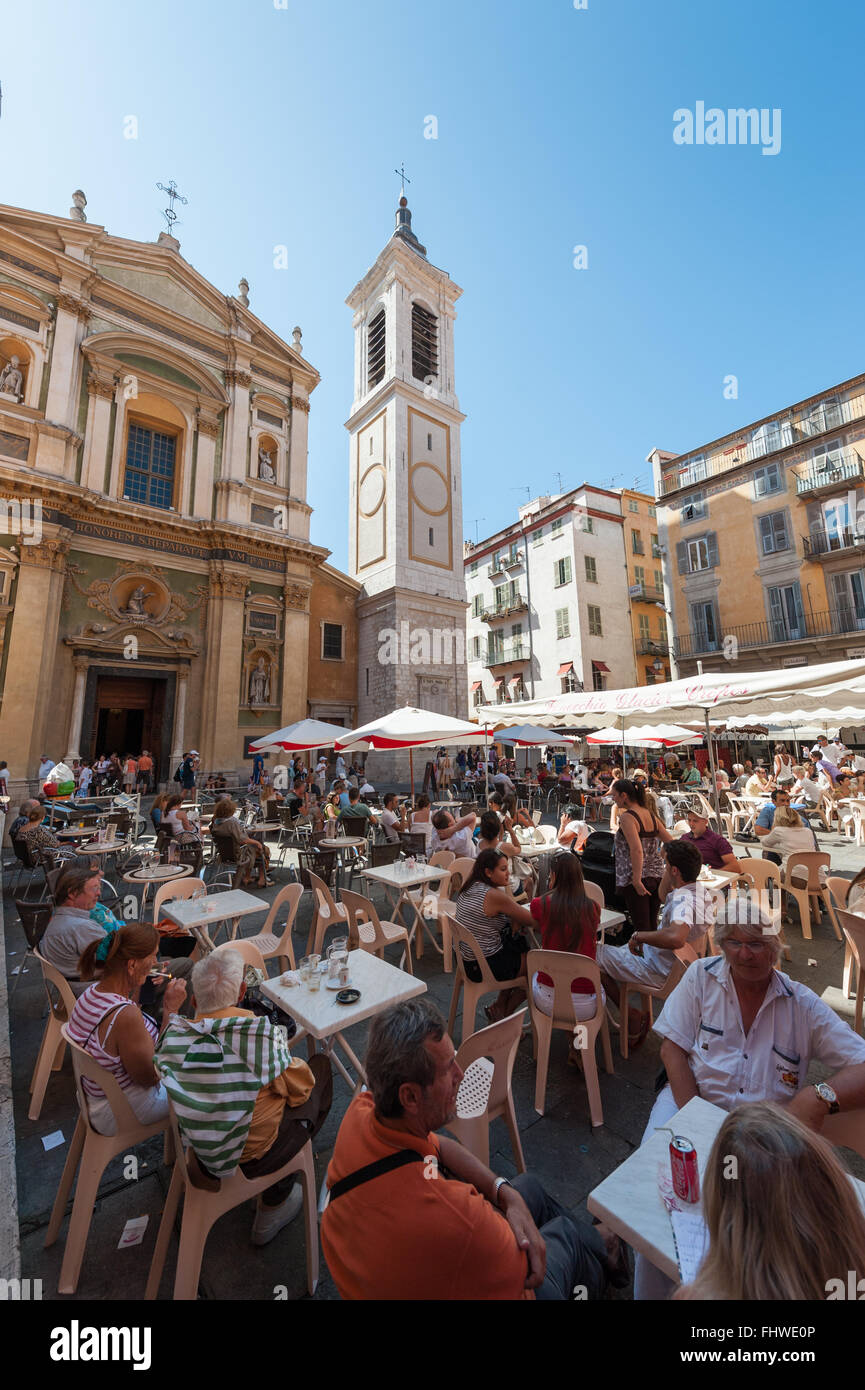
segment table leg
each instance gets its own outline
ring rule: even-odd
[[[359,1092],[362,1086],[367,1084],[367,1077],[364,1068],[362,1064],[347,1041],[344,1034],[336,1033],[333,1039],[334,1043],[338,1041],[340,1045],[358,1074],[358,1080],[355,1087],[355,1095]],[[334,1057],[334,1061],[338,1060]]]

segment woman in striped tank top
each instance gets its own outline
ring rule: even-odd
[[[168,1114],[168,1100],[152,1062],[158,1034],[156,1023],[140,1010],[136,1000],[142,984],[157,964],[159,934],[153,926],[141,923],[130,923],[87,946],[78,963],[81,980],[92,979],[98,971],[100,977],[78,999],[69,1020],[69,1035],[117,1080],[139,1122],[150,1125]],[[91,1121],[98,1132],[109,1136],[117,1131],[112,1109],[102,1089],[87,1077],[83,1080]],[[186,986],[183,980],[171,979],[165,989],[163,1011],[165,1026],[186,999]]]
[[[457,897],[455,917],[459,924],[472,933],[494,977],[501,981],[527,976],[525,956],[529,946],[522,933],[522,928],[532,926],[533,918],[528,909],[518,905],[508,891],[509,860],[499,849],[489,848],[481,851],[474,863],[472,874]],[[500,992],[494,1004],[485,1009],[489,1022],[495,1022],[514,1012],[525,997],[525,988],[515,987]],[[460,943],[466,977],[475,982],[480,982],[480,967]]]

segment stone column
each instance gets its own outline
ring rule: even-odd
[[[219,417],[199,408],[197,421],[198,431],[198,439],[194,494],[191,500],[191,511],[194,516],[211,519],[215,473],[216,440],[219,432]]]
[[[98,493],[104,493],[108,443],[110,433],[111,409],[115,396],[115,383],[112,375],[92,367],[88,371],[87,385],[89,403],[85,434],[85,444],[81,480],[82,486]]]
[[[280,725],[285,726],[305,718],[308,714],[309,652],[309,604],[311,585],[308,573],[296,574],[287,573],[283,593],[285,602],[284,615],[281,709]]]
[[[50,376],[45,411],[46,419],[74,429],[76,422],[78,356],[77,347],[80,322],[86,323],[90,316],[90,308],[75,295],[66,290],[59,290],[56,296],[56,314]]]
[[[176,673],[177,679],[172,740],[173,746],[169,776],[173,777],[174,771],[187,750],[184,745],[186,706],[189,672],[187,667],[181,666]]]
[[[294,394],[291,399],[292,412],[291,419],[288,486],[290,496],[306,503],[307,491],[308,421],[310,404],[307,398]]]
[[[80,758],[81,726],[84,707],[87,673],[89,662],[86,656],[75,656],[73,660],[75,679],[67,740],[66,761],[71,767],[71,759]]]
[[[36,778],[41,753],[49,752],[58,758],[65,751],[56,746],[63,725],[58,728],[58,710],[61,706],[62,692],[54,688],[60,610],[70,533],[64,530],[44,539],[36,546],[20,545],[20,560],[0,713],[0,746],[5,750],[13,777]]]
[[[199,745],[203,768],[208,771],[242,768],[242,734],[237,727],[243,647],[244,600],[248,581],[244,574],[227,569],[223,561],[214,561],[210,568],[210,597],[208,603],[206,667],[203,678],[204,699],[201,715],[201,741]]]

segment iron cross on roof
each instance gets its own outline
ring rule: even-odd
[[[405,197],[405,184],[412,182],[405,174],[404,167],[404,163],[402,163],[399,169],[395,169],[394,171],[401,179],[401,197]]]
[[[175,199],[185,206],[189,200],[180,194],[177,189],[175,180],[172,179],[167,186],[160,183],[156,185],[158,189],[167,193],[169,197],[169,207],[164,210],[162,214],[166,221],[168,233],[173,235],[173,227],[178,219],[174,207]]]

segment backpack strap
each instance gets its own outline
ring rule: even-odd
[[[328,1192],[330,1202],[365,1183],[413,1162],[424,1162],[423,1156],[414,1149],[403,1149],[364,1166],[333,1185]]]

